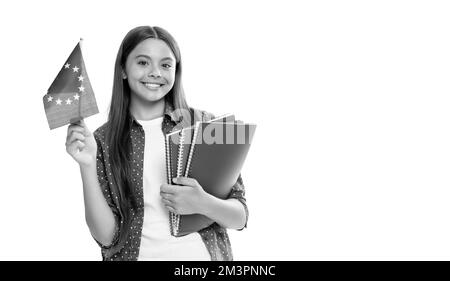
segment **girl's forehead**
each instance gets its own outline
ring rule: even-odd
[[[175,57],[172,51],[168,45],[167,44],[167,43],[162,40],[153,38],[148,38],[138,44],[131,53],[130,55],[136,56],[143,55],[151,57],[159,58],[163,58],[168,57],[175,59]]]

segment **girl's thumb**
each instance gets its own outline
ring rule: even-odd
[[[77,122],[81,125],[79,126],[86,127],[86,125],[84,121],[84,119],[81,119]]]

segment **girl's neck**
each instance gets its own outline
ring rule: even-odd
[[[165,99],[163,98],[157,101],[151,102],[147,101],[137,100],[132,95],[129,108],[130,112],[136,119],[141,120],[151,120],[163,116],[165,108]]]

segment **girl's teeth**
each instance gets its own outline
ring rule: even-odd
[[[147,87],[152,88],[158,88],[162,85],[159,84],[145,83],[144,83]]]

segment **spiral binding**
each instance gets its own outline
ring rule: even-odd
[[[166,135],[165,140],[165,144],[166,160],[167,180],[167,181],[170,185],[172,176],[171,171],[171,159],[170,154],[171,156],[170,149],[170,140],[169,135]],[[170,222],[169,220],[170,230],[171,234],[175,233],[174,232],[173,226],[175,222],[174,217],[173,219],[174,215],[172,212],[169,212],[169,216]]]
[[[195,144],[197,141],[197,134],[198,136],[200,122],[197,122],[194,129],[193,137],[192,142],[190,148],[187,164],[186,166],[185,177],[188,177],[190,172],[191,166],[191,162],[193,157]]]
[[[182,162],[184,149],[185,135],[185,131],[182,129],[179,133],[180,136],[178,148],[177,167],[177,177],[181,177],[183,175],[182,166]],[[174,214],[174,231],[173,231],[175,236],[178,235],[179,231],[180,215],[176,214]]]
[[[184,145],[185,138],[185,134],[184,130],[181,130],[179,134],[180,136],[178,148],[177,168],[177,177],[183,176],[182,175],[182,164]]]

